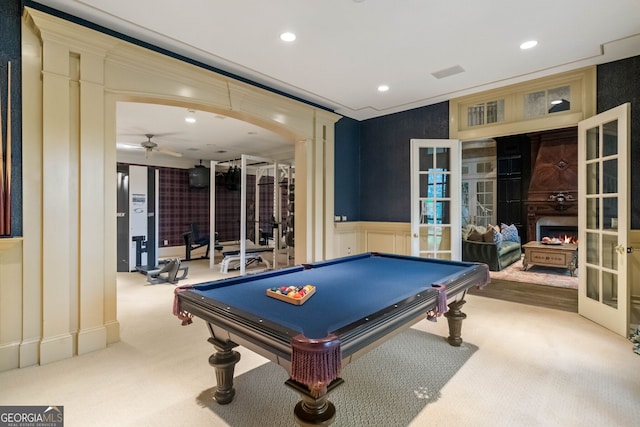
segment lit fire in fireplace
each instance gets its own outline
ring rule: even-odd
[[[578,240],[576,236],[568,235],[569,234],[566,234],[555,237],[543,237],[541,241],[544,243],[557,244],[577,244]]]

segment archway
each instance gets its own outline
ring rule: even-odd
[[[333,126],[340,116],[266,91],[33,9],[25,7],[23,25],[23,168],[24,184],[23,205],[24,251],[11,264],[22,304],[9,308],[7,315],[19,320],[10,333],[15,346],[17,366],[51,362],[100,349],[119,340],[119,324],[117,316],[116,261],[116,220],[110,213],[116,213],[116,102],[121,101],[144,100],[207,110],[253,122],[289,135],[295,142],[296,184],[296,262],[312,261],[331,257],[333,229]],[[29,268],[24,267],[28,256]]]

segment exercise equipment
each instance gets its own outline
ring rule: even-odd
[[[209,236],[200,236],[197,224],[195,223],[189,223],[189,231],[183,233],[183,235],[185,246],[185,261],[189,261],[192,259],[191,254],[192,251],[202,247],[206,246],[206,250],[205,255],[200,259],[208,259],[210,250],[210,240]],[[216,251],[223,248],[216,246]]]
[[[147,271],[147,281],[151,284],[159,284],[166,283],[177,284],[179,280],[181,280],[187,277],[189,267],[182,265],[178,258],[174,258],[166,261],[166,262],[162,268]],[[179,271],[182,271],[182,275],[178,276]]]
[[[152,247],[149,246],[149,242],[145,238],[145,236],[133,236],[131,240],[135,242],[135,259],[136,261],[135,270],[141,273],[146,275],[149,270],[157,269],[158,268],[152,259],[152,256],[148,253],[151,252]],[[147,260],[150,262],[146,266],[142,265],[142,255],[147,253]]]
[[[240,269],[243,261],[242,262],[241,250],[235,250],[231,251],[227,251],[223,252],[223,259],[220,265],[220,271],[223,273],[227,273],[229,269],[236,270]],[[264,263],[266,269],[272,268],[269,262],[262,254],[266,252],[273,252],[273,248],[255,248],[253,249],[246,249],[244,253],[244,265],[245,267],[258,262]]]

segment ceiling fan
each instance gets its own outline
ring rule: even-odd
[[[147,137],[147,141],[140,142],[140,145],[146,150],[145,157],[149,157],[152,153],[154,151],[169,155],[176,157],[182,157],[182,154],[163,147],[159,147],[158,144],[152,141],[154,134],[145,134],[145,137]]]

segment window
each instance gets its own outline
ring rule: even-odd
[[[468,141],[499,136],[521,134],[534,131],[575,126],[582,119],[596,114],[596,94],[595,90],[596,72],[595,65],[582,69],[515,84],[450,100],[450,138]]]
[[[467,124],[469,127],[501,122],[504,121],[504,99],[489,101],[485,103],[481,103],[469,106],[467,109]]]
[[[571,86],[563,86],[555,88],[528,93],[524,95],[524,119],[540,117],[547,115],[570,110],[571,106]]]

